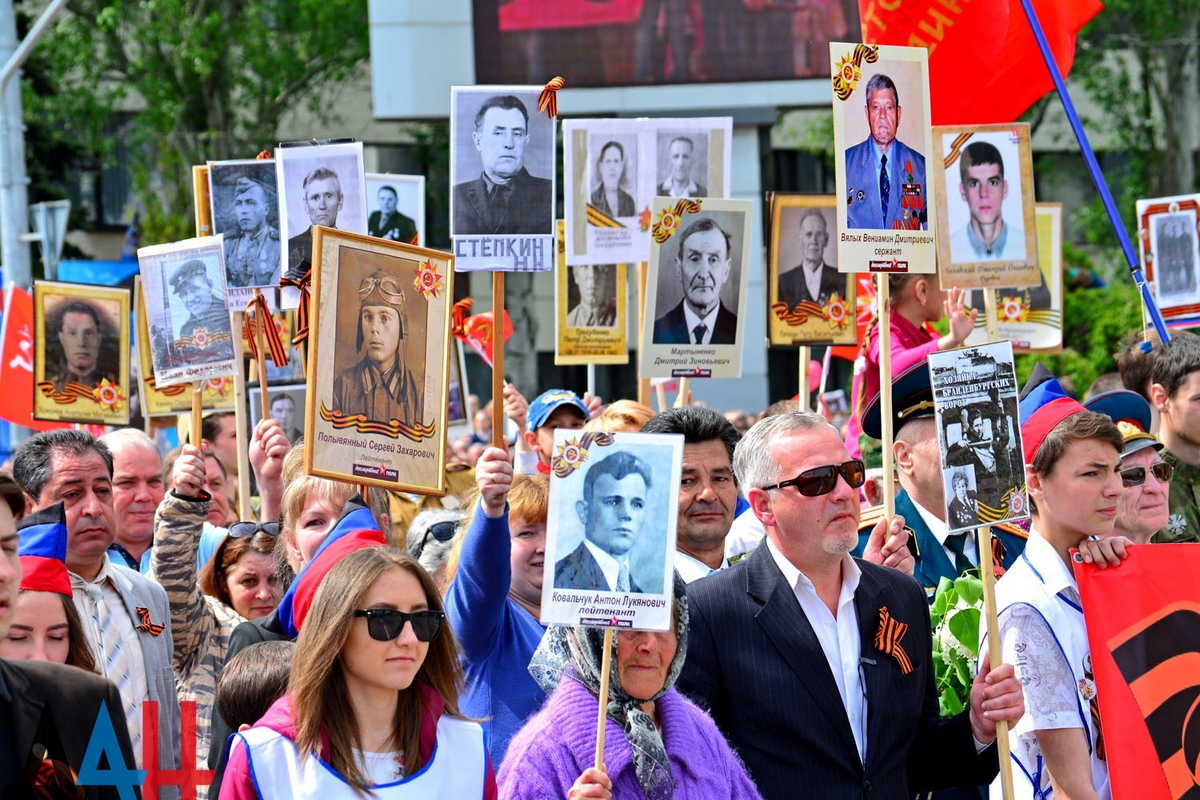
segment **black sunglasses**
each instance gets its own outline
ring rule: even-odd
[[[1129,488],[1142,485],[1146,481],[1147,467],[1139,466],[1123,468],[1119,472],[1124,487]],[[1173,466],[1161,461],[1151,465],[1148,469],[1152,471],[1157,480],[1164,483],[1170,481],[1173,475]]]
[[[429,539],[430,535],[439,542],[444,543],[452,538],[455,534],[457,525],[456,521],[450,520],[444,520],[434,524],[427,528],[421,540],[418,544],[414,553],[412,553],[413,557],[419,559]]]
[[[233,538],[242,538],[252,536],[261,530],[271,536],[278,536],[280,527],[278,522],[259,523],[251,521],[239,521],[230,526],[229,531],[229,536]]]
[[[396,639],[402,631],[406,623],[411,622],[415,637],[422,642],[430,642],[438,638],[445,615],[442,611],[428,610],[412,612],[403,612],[393,609],[354,610],[354,617],[366,617],[368,624],[368,632],[371,638],[380,641],[390,641]]]
[[[866,469],[862,460],[850,460],[842,464],[821,466],[803,472],[795,478],[762,488],[766,490],[780,489],[794,485],[803,496],[814,497],[830,493],[835,487],[838,474],[842,476],[850,488],[857,489],[865,483]]]

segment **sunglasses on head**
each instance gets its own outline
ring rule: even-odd
[[[444,543],[450,540],[455,535],[457,524],[454,520],[443,520],[432,525],[426,530],[412,557],[419,559],[429,539],[430,535],[439,542]]]
[[[271,536],[278,536],[280,527],[278,522],[259,523],[251,521],[239,521],[230,526],[229,531],[229,536],[233,538],[241,538],[253,536],[261,530]]]
[[[862,460],[850,460],[841,464],[821,466],[802,472],[795,478],[762,488],[766,490],[778,489],[795,486],[802,496],[814,497],[828,494],[835,488],[838,474],[842,476],[850,488],[857,489],[865,483],[866,469]]]
[[[404,612],[393,609],[354,610],[354,617],[366,617],[368,625],[368,632],[371,638],[378,641],[392,641],[400,635],[406,623],[411,622],[415,637],[422,642],[430,642],[437,638],[440,632],[444,616],[444,612],[433,610],[426,610],[411,612]]]
[[[1119,471],[1124,488],[1129,488],[1142,485],[1147,478],[1147,468],[1152,472],[1157,480],[1164,483],[1170,481],[1173,475],[1173,465],[1160,461],[1148,467],[1138,466],[1124,468]]]

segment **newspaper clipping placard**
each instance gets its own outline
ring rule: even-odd
[[[543,583],[541,623],[666,631],[671,627],[675,543],[683,444],[682,435],[593,432],[561,429],[555,432],[551,471],[545,564],[554,568]]]
[[[1029,517],[1018,409],[1018,388],[1010,342],[1001,342],[930,354],[928,359],[934,397],[946,506],[946,519],[951,532],[972,530],[981,526],[1024,519]]]

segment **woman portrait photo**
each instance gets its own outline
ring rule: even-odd
[[[633,183],[628,173],[628,160],[625,145],[615,140],[608,140],[601,146],[596,163],[596,185],[590,197],[590,205],[610,218],[631,217],[636,215],[636,205],[634,197],[625,190],[631,188]]]

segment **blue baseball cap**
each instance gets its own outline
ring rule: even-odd
[[[590,411],[578,396],[570,390],[552,389],[541,394],[530,404],[527,417],[526,430],[532,432],[544,425],[552,413],[561,406],[568,405],[578,411],[585,422],[590,419]]]

